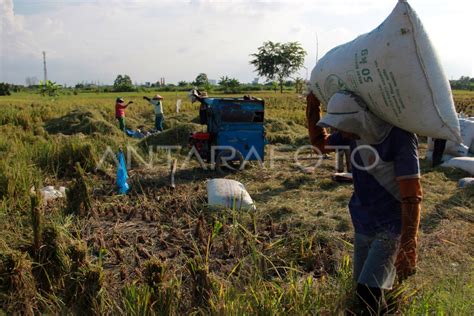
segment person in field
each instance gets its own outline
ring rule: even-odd
[[[126,128],[125,121],[125,110],[129,105],[133,103],[133,101],[129,101],[126,105],[124,99],[120,97],[119,96],[116,100],[115,109],[115,116],[119,123],[119,128],[123,131],[125,132]]]
[[[162,103],[163,97],[158,94],[157,94],[151,99],[146,96],[142,98],[146,100],[154,107],[155,117],[155,129],[160,132],[163,131],[163,124],[164,120],[163,109]]]
[[[432,162],[431,167],[435,167],[443,163],[443,154],[446,147],[447,140],[443,139],[434,139],[434,144],[432,156]]]
[[[356,292],[363,314],[382,314],[387,312],[389,307],[385,298],[386,290],[392,289],[397,274],[400,281],[415,273],[417,258],[417,238],[420,216],[422,194],[417,146],[417,138],[414,134],[391,125],[380,119],[371,112],[361,98],[350,92],[342,91],[335,94],[328,102],[326,115],[321,119],[320,102],[312,92],[307,95],[308,117],[311,144],[322,153],[330,152],[330,146],[346,146],[350,147],[354,190],[349,203],[349,209],[355,232],[353,262],[353,277],[356,283]],[[324,127],[330,127],[336,131],[329,135]]]

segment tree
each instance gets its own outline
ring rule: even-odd
[[[254,58],[249,62],[254,65],[258,74],[265,77],[269,80],[277,80],[279,84],[281,94],[283,91],[284,80],[300,69],[303,65],[306,53],[299,42],[279,43],[275,43],[271,41],[263,43],[263,46],[259,47],[257,53],[251,54]]]
[[[304,85],[305,81],[300,77],[297,77],[295,80],[295,87],[296,93],[300,94],[302,93],[304,89]]]
[[[452,89],[467,90],[472,90],[471,82],[471,78],[468,76],[462,76],[457,80],[452,80],[450,81],[451,87]]]
[[[56,83],[49,80],[46,80],[46,82],[40,81],[39,84],[39,93],[43,96],[49,96],[54,97],[59,95],[59,92],[62,87],[62,86]]]
[[[10,91],[10,84],[2,82],[1,84],[0,82],[0,96],[10,95],[11,94]]]
[[[224,77],[225,76],[221,77],[218,83],[219,85],[223,87],[224,91],[224,93],[236,93],[240,92],[240,83],[237,79],[233,78],[230,78],[226,76]]]
[[[119,92],[127,92],[134,91],[135,89],[131,79],[128,75],[123,75],[123,76],[119,74],[115,80],[114,83],[114,91]]]
[[[179,87],[185,87],[189,85],[188,82],[184,81],[179,81],[178,84]]]
[[[196,78],[192,85],[194,85],[198,87],[202,87],[207,86],[209,85],[209,81],[207,75],[204,73],[200,73]]]

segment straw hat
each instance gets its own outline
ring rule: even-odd
[[[153,100],[162,100],[163,98],[161,95],[157,94],[153,97]]]

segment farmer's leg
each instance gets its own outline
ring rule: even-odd
[[[361,272],[368,255],[370,244],[373,238],[365,235],[356,233],[354,243],[353,266],[353,278],[356,283],[359,278]]]
[[[376,314],[382,314],[387,311],[387,306],[383,298],[384,290],[392,288],[396,274],[396,270],[394,265],[398,251],[400,241],[398,236],[386,233],[387,234],[378,234],[371,243],[367,258],[365,261],[357,281],[357,293],[361,301],[364,302],[369,311]]]
[[[432,167],[434,167],[442,163],[443,162],[442,159],[446,144],[447,141],[443,139],[434,139],[434,145],[432,157]]]
[[[157,114],[155,117],[155,126],[156,130],[161,131],[163,131],[163,115],[161,114]]]
[[[125,131],[125,119],[124,117],[121,117],[117,118],[119,122],[119,126],[120,130]]]

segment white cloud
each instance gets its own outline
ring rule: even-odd
[[[37,50],[37,44],[35,40],[33,32],[29,31],[25,26],[25,19],[21,16],[14,15],[12,0],[0,0],[0,32],[2,44],[1,47],[2,58],[7,58],[14,55],[22,57],[27,56],[27,57],[31,56],[36,48]]]

